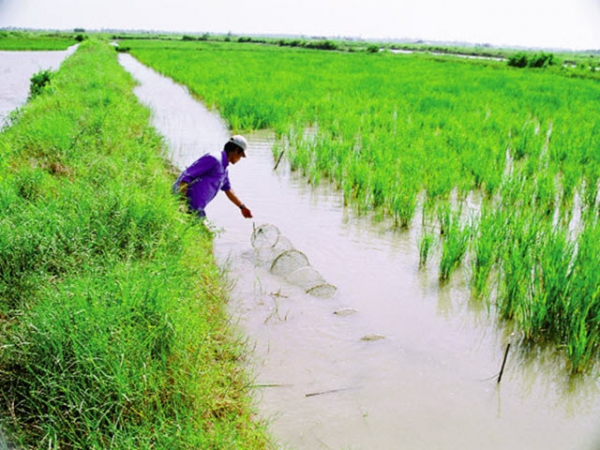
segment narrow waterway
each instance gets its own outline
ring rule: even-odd
[[[262,417],[269,421],[271,431],[283,448],[304,449],[595,449],[600,448],[600,396],[598,383],[589,379],[567,385],[561,368],[546,359],[529,361],[511,352],[501,384],[495,383],[508,339],[499,334],[485,311],[469,307],[469,294],[460,271],[446,287],[439,288],[435,269],[419,271],[415,231],[400,233],[387,224],[357,218],[343,206],[341,196],[325,183],[315,189],[283,164],[275,171],[272,153],[273,136],[265,132],[250,134],[248,157],[229,169],[235,191],[252,210],[256,218],[246,221],[223,194],[206,209],[210,219],[218,230],[214,250],[219,263],[226,269],[232,282],[231,316],[244,332],[252,352],[249,365],[255,377],[253,390]],[[121,63],[141,82],[135,94],[153,110],[153,123],[169,142],[174,162],[182,169],[206,150],[221,148],[229,134],[223,121],[190,97],[185,89],[139,64],[130,55],[121,55]],[[317,298],[269,271],[269,261],[263,261],[252,247],[251,238],[255,226],[272,223],[338,291],[329,299]]]

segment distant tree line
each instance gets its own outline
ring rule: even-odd
[[[263,43],[276,44],[280,46],[309,48],[313,49],[328,50],[339,50],[340,48],[339,44],[331,40],[323,39],[325,40],[307,40],[295,38],[293,39],[279,39],[274,41],[265,39],[246,37],[239,37],[237,42],[246,43]]]
[[[512,67],[525,68],[525,67],[536,68],[543,68],[557,64],[558,62],[554,54],[545,52],[530,53],[524,52],[518,52],[509,57],[507,64]]]
[[[182,38],[183,41],[205,41],[209,40],[210,36],[210,34],[208,33],[204,33],[203,35],[197,36],[183,35]]]

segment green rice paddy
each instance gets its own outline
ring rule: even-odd
[[[392,218],[399,228],[422,227],[421,265],[439,263],[439,280],[444,284],[460,266],[470,274],[474,302],[486,302],[510,330],[517,330],[525,343],[551,345],[564,354],[572,372],[586,371],[597,362],[600,333],[600,281],[597,269],[600,240],[598,192],[600,169],[600,83],[596,71],[558,66],[545,69],[517,69],[497,61],[478,61],[418,54],[322,51],[252,44],[180,41],[160,42],[129,40],[122,42],[139,60],[190,88],[195,95],[222,114],[234,130],[272,128],[280,139],[276,151],[285,151],[292,168],[301,171],[312,184],[327,178],[344,193],[344,198],[357,212]]]
[[[45,50],[65,50],[69,47],[76,44],[85,38],[83,34],[58,33],[21,31],[4,31],[0,30],[0,50],[19,50],[23,51],[28,50],[36,51]]]

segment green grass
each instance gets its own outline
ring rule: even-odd
[[[312,184],[327,178],[340,188],[347,204],[352,204],[357,212],[391,216],[401,228],[411,227],[420,196],[429,208],[460,211],[470,193],[481,199],[476,218],[453,216],[441,241],[440,282],[447,280],[465,257],[472,262],[471,287],[509,327],[515,325],[529,340],[554,346],[570,360],[572,372],[588,370],[600,356],[600,332],[591,318],[600,304],[586,283],[582,290],[570,290],[577,274],[595,284],[596,264],[579,258],[585,233],[570,230],[571,217],[581,214],[581,229],[586,230],[598,221],[598,192],[600,169],[600,112],[596,106],[600,96],[598,73],[556,65],[541,69],[508,67],[505,62],[464,60],[456,57],[358,52],[338,52],[224,42],[125,40],[133,56],[186,86],[209,106],[217,109],[234,129],[273,128],[280,139],[275,152],[284,150],[292,169],[301,171]],[[562,295],[543,300],[547,286],[542,277],[548,269],[537,262],[558,259],[556,252],[563,252],[563,260],[580,261],[581,266],[559,278],[563,291],[586,319],[568,322],[569,332],[562,332],[566,316],[552,313],[566,301]],[[442,231],[444,215],[429,225],[420,244],[421,264],[426,263],[434,239],[431,228]],[[558,245],[555,236],[566,236],[576,252],[572,256],[568,245]]]
[[[55,33],[24,31],[0,31],[0,50],[18,50],[22,51],[27,50],[65,50],[69,47],[78,43],[78,35],[81,40],[83,35],[72,33],[57,32]]]
[[[470,224],[463,219],[463,215],[461,211],[453,211],[447,206],[440,209],[439,214],[440,231],[442,244],[442,252],[440,261],[439,280],[445,282],[449,280],[451,275],[460,264],[468,249],[471,230]]]
[[[47,86],[18,113],[11,127],[0,134],[0,307],[0,399],[0,426],[19,448],[151,449],[269,448],[269,440],[262,425],[255,421],[247,387],[250,382],[241,367],[244,348],[229,325],[223,277],[213,262],[210,238],[191,217],[180,211],[177,201],[169,192],[173,177],[162,140],[149,125],[149,111],[140,105],[132,92],[135,83],[116,61],[116,53],[108,45],[86,40],[74,55],[66,60]]]

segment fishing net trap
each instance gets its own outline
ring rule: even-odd
[[[251,239],[252,245],[256,253],[258,262],[267,266],[271,273],[283,277],[287,282],[301,287],[307,293],[318,298],[331,298],[335,293],[337,288],[327,282],[317,270],[312,267],[306,255],[294,247],[288,238],[282,235],[277,227],[271,224],[264,224],[254,228]]]

